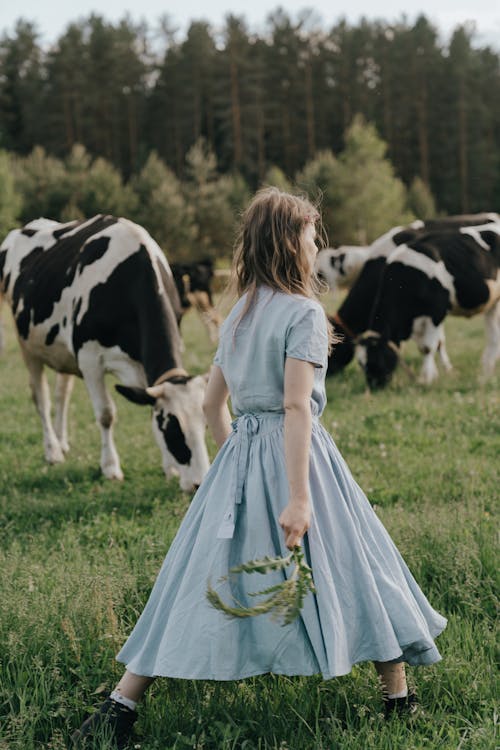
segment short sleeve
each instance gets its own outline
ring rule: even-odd
[[[216,352],[212,363],[222,368],[225,356],[224,353],[225,349],[225,345],[227,325],[227,318],[222,324],[219,329],[219,335],[218,344]]]
[[[309,362],[318,368],[325,366],[328,350],[328,337],[325,313],[319,304],[310,306],[292,321],[287,331],[285,347],[285,356]]]

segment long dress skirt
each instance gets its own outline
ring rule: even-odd
[[[247,594],[282,581],[287,572],[277,571],[264,576],[241,574],[221,583],[218,579],[227,575],[229,568],[251,559],[287,554],[278,518],[289,498],[284,453],[284,415],[264,412],[240,416],[197,492],[169,550],[142,615],[117,657],[133,674],[198,679],[233,680],[269,672],[287,675],[322,674],[325,679],[349,673],[354,664],[367,660],[404,661],[412,665],[432,664],[441,658],[434,642],[447,621],[431,607],[326,430],[314,418],[310,458],[311,525],[302,543],[313,572],[316,594],[308,594],[299,618],[285,627],[268,615],[233,620],[211,606],[205,596],[208,580],[225,601],[253,606],[256,600]]]

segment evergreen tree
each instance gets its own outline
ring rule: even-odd
[[[405,185],[395,175],[393,165],[385,158],[387,147],[372,125],[366,124],[361,116],[357,116],[346,133],[344,150],[339,156],[335,167],[334,192],[336,199],[336,206],[330,233],[336,244],[368,244],[393,226],[406,223],[413,218],[406,208],[407,200]]]
[[[130,183],[137,197],[137,204],[130,217],[146,228],[165,251],[169,260],[179,261],[195,257],[193,250],[196,233],[192,208],[188,204],[183,196],[181,184],[173,172],[161,161],[156,152],[152,152],[141,171]]]
[[[293,188],[291,183],[281,169],[275,166],[271,166],[267,171],[263,181],[263,186],[274,186],[286,192],[293,192]]]
[[[99,213],[126,216],[134,210],[136,199],[130,187],[123,184],[123,180],[118,170],[103,158],[99,158],[92,162],[91,157],[82,145],[76,143],[65,163],[65,172],[63,184],[67,202],[61,214],[65,220],[83,217],[88,218]]]
[[[324,228],[330,239],[336,235],[335,223],[339,205],[339,198],[337,184],[338,167],[336,158],[331,151],[324,151],[317,154],[315,158],[307,162],[303,170],[296,175],[296,182],[298,187],[306,192],[310,199],[317,203],[321,210]]]
[[[186,171],[187,181],[185,185],[186,198],[194,211],[194,217],[197,229],[197,235],[195,243],[196,257],[209,257],[213,258],[230,256],[234,238],[237,216],[237,211],[231,200],[233,183],[230,178],[217,176],[217,161],[214,153],[204,139],[198,139],[189,151],[186,160],[187,164]]]
[[[412,182],[408,190],[407,205],[408,210],[419,219],[423,220],[430,219],[436,216],[436,208],[434,198],[425,182],[419,177],[415,177]]]
[[[0,146],[23,153],[29,152],[34,145],[42,141],[44,136],[44,112],[42,100],[44,77],[42,54],[38,41],[38,32],[33,24],[20,19],[16,24],[12,38],[6,35],[0,40]]]
[[[36,146],[29,155],[23,158],[17,158],[14,163],[14,174],[16,189],[22,196],[22,202],[21,221],[25,223],[39,217],[43,217],[59,221],[64,207],[68,201],[68,195],[65,188],[65,171],[62,161],[47,155],[43,148]]]
[[[22,201],[20,193],[17,191],[13,174],[12,159],[6,152],[0,151],[0,244],[8,232],[18,224]]]

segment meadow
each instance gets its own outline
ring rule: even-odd
[[[500,372],[485,386],[478,383],[479,360],[484,341],[481,319],[447,321],[447,343],[454,370],[428,389],[413,382],[400,370],[388,390],[367,397],[362,376],[354,364],[327,384],[329,401],[323,420],[434,607],[450,619],[438,643],[444,659],[434,667],[408,670],[424,710],[411,725],[397,719],[384,724],[374,671],[370,664],[357,665],[349,676],[325,682],[319,678],[284,678],[270,675],[234,683],[158,680],[141,708],[136,747],[145,750],[429,750],[492,750],[496,745],[495,605],[496,601],[495,502],[498,498],[500,441]],[[191,498],[172,480],[166,482],[160,466],[160,455],[152,436],[148,409],[135,406],[116,396],[119,418],[115,434],[126,481],[109,483],[99,475],[99,435],[83,384],[77,382],[70,407],[71,451],[65,464],[51,467],[43,461],[40,423],[30,398],[27,374],[9,321],[6,351],[0,358],[0,750],[65,749],[69,734],[122,673],[114,657],[140,612],[164,556]],[[185,366],[193,373],[206,371],[214,351],[195,313],[184,319]],[[421,359],[410,344],[404,356],[417,369]]]

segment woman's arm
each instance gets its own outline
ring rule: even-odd
[[[210,430],[219,449],[231,432],[231,416],[227,404],[229,391],[221,369],[216,365],[212,365],[203,403],[203,410]]]
[[[310,523],[309,474],[309,457],[312,423],[310,400],[314,382],[314,366],[308,362],[288,357],[285,362],[284,387],[284,407],[285,411],[284,430],[284,444],[286,468],[289,487],[289,503],[280,516],[279,521],[284,530],[286,546],[290,549],[299,544]]]

